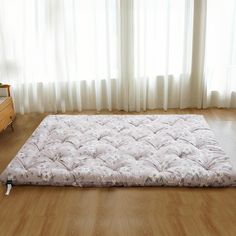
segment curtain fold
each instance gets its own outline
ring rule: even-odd
[[[214,106],[215,107],[232,107],[236,108],[236,30],[236,0],[228,0],[227,2],[220,0],[207,0],[207,11],[206,34],[205,66],[204,74],[205,84],[205,91],[203,103],[204,107]]]
[[[191,83],[191,91],[193,91],[191,94],[191,102],[193,107],[202,108],[203,104],[203,99],[205,87],[204,74],[204,69],[205,47],[205,42],[206,24],[207,8],[207,4],[206,0],[197,0],[199,1],[194,1],[194,14],[193,37],[193,41],[192,60]]]
[[[134,3],[134,16],[133,20],[134,30],[134,75],[133,82],[130,89],[135,103],[134,110],[138,111],[155,108],[162,108],[166,110],[173,107],[185,108],[191,106],[190,93],[190,81],[191,73],[192,51],[193,17],[194,2],[182,0],[179,1],[169,0],[164,1],[160,0],[136,0]],[[152,94],[153,98],[149,95]],[[155,89],[153,91],[153,85]]]
[[[125,109],[124,98],[121,94],[123,85],[120,64],[121,60],[120,43],[121,30],[120,25],[121,18],[120,9],[120,1],[114,0],[29,0],[0,0],[0,48],[4,50],[0,55],[0,65],[1,81],[12,84],[14,100],[16,111],[22,113],[28,112],[63,111],[61,112],[88,109],[109,109]]]
[[[34,112],[52,112],[81,111],[87,109],[95,109],[99,111],[103,109],[114,110],[137,111],[160,108],[165,109],[195,107],[200,108],[215,107],[236,107],[236,2],[232,0],[164,0],[30,0],[0,0],[0,82],[11,83],[16,111],[21,113]]]

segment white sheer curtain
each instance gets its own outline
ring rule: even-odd
[[[193,1],[155,0],[55,0],[0,0],[1,4],[0,13],[1,48],[4,49],[0,59],[1,67],[1,80],[12,84],[13,88],[15,105],[18,112],[45,111],[58,111],[92,109],[121,109],[130,111],[151,108],[185,107],[189,105],[189,88],[191,64],[191,53],[193,14]]]
[[[193,8],[194,2],[191,0],[164,0],[135,0],[133,3],[133,37],[134,44],[133,55],[134,73],[132,83],[130,87],[131,108],[138,111],[141,109],[164,108],[177,107],[184,108],[190,106],[190,82],[192,55],[193,16]]]
[[[87,109],[115,109],[129,111],[137,111],[149,109],[162,108],[208,107],[212,106],[225,107],[236,107],[236,0],[230,0],[124,0],[0,0],[0,81],[12,84],[15,105],[17,112],[71,111]]]
[[[214,106],[221,107],[236,107],[236,0],[207,0],[207,13],[206,36],[206,47],[205,64],[205,86],[204,107]]]
[[[5,81],[13,85],[14,99],[17,111],[21,113],[35,111],[58,111],[92,109],[100,110],[104,108],[111,110],[113,108],[117,109],[122,108],[121,96],[120,57],[120,1],[113,0],[0,0],[0,45],[1,49],[0,62],[1,81]]]

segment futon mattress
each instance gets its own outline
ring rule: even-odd
[[[236,181],[229,158],[225,154],[216,140],[213,133],[202,116],[196,115],[78,115],[50,115],[45,118],[1,175],[0,179],[4,184],[7,180],[12,180],[13,184],[49,185],[62,186],[66,185],[86,187],[95,186],[173,186],[230,186],[235,185]]]

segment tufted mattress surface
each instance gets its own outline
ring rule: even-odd
[[[204,118],[198,115],[96,115],[92,116],[80,115],[51,115],[46,117],[18,153],[1,175],[1,180],[4,184],[8,178],[15,184],[54,185],[61,186],[65,185],[80,186],[197,186],[231,186],[236,184],[236,179],[229,159],[219,145]]]

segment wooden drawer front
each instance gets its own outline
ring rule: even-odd
[[[7,127],[13,120],[15,116],[15,115],[11,102],[4,110],[0,111],[0,131],[1,131],[7,128]]]
[[[2,111],[11,104],[12,104],[12,98],[10,97],[6,97],[4,101],[5,102],[0,103],[0,113]],[[0,119],[1,121],[1,117]]]

